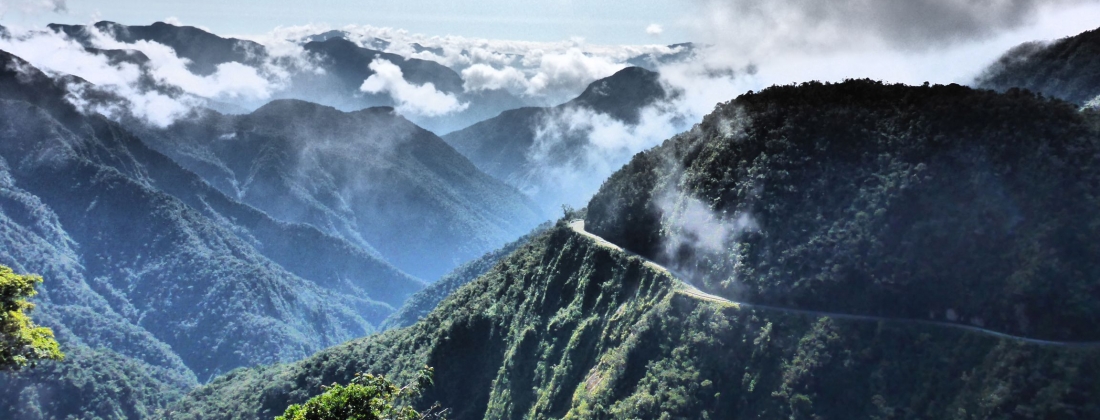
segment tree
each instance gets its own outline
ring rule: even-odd
[[[38,275],[20,275],[15,273],[8,267],[0,265],[0,370],[17,370],[27,365],[34,366],[38,360],[60,360],[64,357],[51,329],[35,325],[27,314],[36,306],[26,300],[36,295],[35,285],[44,280]]]
[[[355,378],[346,386],[335,384],[324,388],[325,392],[300,405],[296,404],[289,406],[282,416],[277,416],[276,420],[416,420],[431,418],[443,418],[437,407],[433,407],[422,414],[410,406],[400,404],[399,400],[417,396],[425,388],[432,384],[433,368],[425,367],[420,372],[415,382],[399,388],[382,376],[356,374]]]

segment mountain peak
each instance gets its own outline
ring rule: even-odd
[[[606,78],[598,80],[589,85],[583,93],[567,104],[585,106],[597,111],[606,113],[620,120],[633,124],[638,122],[640,110],[651,103],[666,97],[667,93],[661,84],[658,73],[639,67],[627,67]]]

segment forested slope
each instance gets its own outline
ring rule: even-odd
[[[1019,45],[1007,52],[988,68],[975,80],[978,87],[1003,91],[1013,88],[1022,88],[1082,105],[1100,96],[1100,28],[1051,42],[1032,42]]]
[[[1039,338],[1074,340],[1099,340],[1100,250],[1100,217],[1094,210],[1100,203],[1100,142],[1095,111],[1079,112],[1074,105],[1021,92],[1000,94],[953,85],[913,87],[859,80],[836,84],[811,83],[774,87],[724,103],[696,128],[640,155],[608,180],[590,203],[586,219],[589,231],[676,269],[711,291],[738,300],[836,312],[956,321]]]
[[[520,192],[485,174],[436,136],[394,113],[393,108],[371,108],[350,112],[298,100],[276,100],[247,115],[224,115],[209,111],[162,129],[134,128],[150,145],[199,175],[227,196],[258,208],[278,220],[308,225],[380,255],[404,271],[432,281],[462,263],[499,247],[525,233],[542,221],[541,211]]]
[[[0,417],[49,418],[69,415],[144,418],[200,382],[236,367],[299,359],[328,346],[367,334],[405,298],[424,284],[340,239],[306,226],[279,222],[226,196],[149,147],[118,124],[98,115],[84,115],[65,100],[65,83],[85,83],[70,77],[50,78],[19,58],[0,51],[0,245],[0,262],[22,273],[36,273],[45,277],[34,318],[53,328],[69,359],[1,378]],[[103,375],[117,379],[101,384]]]
[[[194,392],[172,408],[168,418],[243,419],[269,418],[321,391],[322,384],[345,383],[357,372],[383,373],[399,381],[407,380],[425,363],[436,369],[435,386],[419,400],[422,407],[438,402],[452,410],[451,418],[798,418],[983,418],[1018,415],[1086,418],[1100,413],[1096,400],[1100,387],[1090,378],[1100,371],[1098,351],[1036,346],[948,328],[822,318],[700,301],[679,293],[677,281],[620,252],[596,244],[561,224],[517,251],[484,276],[460,289],[418,324],[336,346],[298,363],[233,372]]]

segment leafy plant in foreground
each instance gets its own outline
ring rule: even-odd
[[[64,357],[59,348],[59,344],[54,340],[52,330],[46,327],[40,327],[34,324],[27,314],[35,305],[25,300],[37,294],[33,287],[44,280],[39,276],[15,274],[9,267],[0,265],[0,369],[18,369],[28,365],[33,366],[36,361],[46,359],[60,360]]]
[[[296,404],[289,406],[283,415],[276,417],[276,420],[372,420],[376,419],[415,420],[434,418],[442,418],[443,413],[434,407],[420,414],[412,406],[399,404],[399,400],[417,396],[424,389],[432,384],[433,368],[423,367],[414,382],[400,388],[381,375],[358,375],[345,387],[335,383],[322,394],[311,399],[304,404]]]

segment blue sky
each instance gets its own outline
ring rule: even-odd
[[[31,14],[20,13],[20,7],[12,6],[2,19],[6,22],[26,24],[65,23],[85,23],[102,19],[128,24],[146,24],[173,16],[186,25],[203,26],[222,34],[264,33],[277,26],[323,23],[335,26],[358,24],[395,27],[429,35],[458,35],[483,38],[552,41],[580,37],[589,42],[607,44],[673,43],[687,40],[687,32],[677,23],[693,3],[672,0],[594,1],[564,0],[488,0],[478,1],[422,0],[386,1],[372,0],[325,0],[308,2],[284,0],[254,1],[200,0],[179,1],[119,0],[68,0],[65,4],[68,12],[56,13],[41,10]],[[658,37],[645,33],[650,24],[660,24],[665,31]],[[0,0],[15,3],[38,3],[51,0]]]

